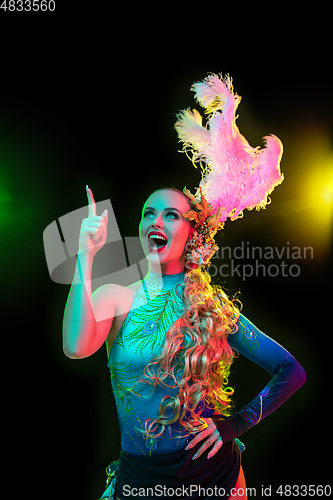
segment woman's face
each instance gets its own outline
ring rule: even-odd
[[[176,274],[184,270],[186,250],[185,246],[193,234],[193,229],[190,224],[189,220],[182,216],[182,212],[188,211],[191,207],[185,196],[179,192],[165,189],[156,192],[151,195],[144,205],[139,230],[140,239],[145,254],[150,264],[150,269],[155,272],[165,274]]]

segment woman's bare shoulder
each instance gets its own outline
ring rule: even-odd
[[[143,280],[140,280],[132,284],[124,288],[126,288],[136,293],[138,292],[141,287]]]
[[[140,289],[143,280],[140,280],[132,284],[124,286],[125,285],[113,284],[106,284],[101,286],[97,289],[95,290],[94,294],[98,293],[102,293],[109,294],[116,296],[119,294],[123,295],[128,294],[132,292],[136,292]]]
[[[127,307],[128,303],[132,303],[142,284],[142,279],[132,284],[126,286],[115,284],[107,284],[103,285],[96,290],[93,295],[94,302],[102,299],[112,302],[115,308],[115,313],[116,315],[122,312],[122,309]]]

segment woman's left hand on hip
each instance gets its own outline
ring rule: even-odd
[[[202,445],[193,457],[192,461],[200,456],[210,447],[214,445],[210,451],[207,456],[208,459],[217,453],[223,444],[221,437],[217,428],[214,422],[211,418],[207,418],[203,420],[205,420],[208,425],[206,429],[197,434],[190,442],[185,449],[185,451],[195,446],[199,442],[205,439],[204,443]]]

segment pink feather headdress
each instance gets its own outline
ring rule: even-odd
[[[178,121],[175,125],[180,141],[183,142],[183,149],[191,158],[195,167],[198,162],[202,170],[202,178],[195,195],[196,199],[200,202],[202,193],[216,214],[219,209],[220,223],[225,222],[228,217],[233,220],[243,216],[243,210],[262,209],[269,203],[268,196],[283,180],[283,176],[280,171],[280,164],[283,148],[281,141],[275,135],[270,135],[264,138],[266,144],[263,149],[251,147],[236,125],[236,118],[235,113],[242,98],[233,92],[232,81],[228,74],[225,78],[212,74],[200,82],[194,84],[191,88],[195,93],[195,98],[206,111],[208,118],[206,127],[202,125],[202,117],[198,111],[187,109],[180,112],[177,116]]]

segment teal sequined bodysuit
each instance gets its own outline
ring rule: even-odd
[[[153,419],[158,416],[160,402],[165,396],[178,394],[178,389],[157,385],[153,391],[151,386],[144,382],[138,382],[143,376],[143,370],[150,360],[161,352],[167,330],[179,318],[183,311],[182,301],[184,273],[172,275],[161,275],[149,272],[145,278],[134,300],[130,311],[117,336],[110,352],[108,365],[110,369],[111,381],[116,402],[121,435],[121,445],[123,450],[131,455],[150,457],[171,453],[184,449],[195,434],[188,435],[183,427],[177,422],[168,426],[166,431],[157,438],[146,438],[144,431],[146,419]],[[292,355],[280,345],[258,329],[244,316],[240,315],[237,332],[228,336],[229,345],[235,350],[263,368],[272,375],[270,382],[251,402],[239,411],[217,423],[218,429],[224,443],[235,439],[264,418],[277,408],[297,390],[305,382],[305,372]],[[211,408],[203,406],[202,418],[211,417],[214,413]],[[226,448],[222,445],[221,452]]]
[[[189,436],[180,424],[173,424],[164,434],[157,438],[146,438],[143,432],[145,428],[145,423],[148,418],[156,418],[161,400],[167,395],[174,396],[178,393],[178,388],[173,389],[157,385],[154,390],[151,386],[144,382],[137,381],[144,377],[143,370],[147,363],[160,352],[168,329],[179,318],[183,311],[182,297],[183,289],[184,273],[172,275],[161,275],[150,272],[145,278],[141,287],[134,300],[130,311],[117,336],[110,353],[108,365],[110,369],[111,381],[116,402],[121,433],[121,441],[122,449],[134,455],[152,456],[154,453],[159,454],[168,453],[185,447],[187,443],[194,435]],[[212,415],[212,410],[207,415]]]

